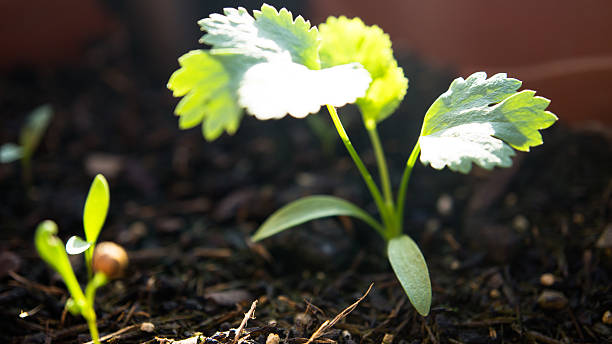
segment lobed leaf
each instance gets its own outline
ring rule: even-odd
[[[200,41],[211,46],[211,50],[196,50],[183,55],[179,60],[181,68],[173,73],[167,85],[175,97],[184,96],[174,112],[179,116],[179,127],[186,129],[202,124],[203,134],[207,140],[214,140],[224,132],[232,134],[236,131],[242,117],[242,108],[259,119],[281,118],[287,114],[300,118],[318,111],[322,105],[329,104],[340,106],[353,102],[365,93],[371,80],[368,73],[362,66],[354,64],[321,70],[318,53],[319,43],[318,30],[300,16],[294,19],[291,13],[283,8],[278,12],[274,7],[264,4],[259,11],[254,11],[254,18],[243,8],[226,8],[223,15],[215,13],[198,22],[206,33]]]
[[[322,67],[329,67],[358,61],[370,74],[373,80],[364,96],[358,99],[356,103],[359,108],[366,123],[371,122],[378,123],[393,113],[405,96],[409,81],[404,76],[403,69],[399,67],[393,55],[390,38],[377,25],[369,26],[365,25],[361,19],[357,18],[349,19],[341,15],[341,17],[329,17],[325,23],[319,25],[319,30],[322,41],[319,53]]]
[[[95,175],[95,177],[91,185],[85,204],[83,212],[83,222],[86,241],[94,246],[107,216],[110,199],[110,193],[108,183],[102,174]]]
[[[468,174],[473,163],[489,170],[496,166],[507,167],[512,164],[511,158],[515,153],[513,149],[525,151],[542,143],[542,137],[538,130],[550,127],[557,119],[555,115],[546,110],[550,100],[535,96],[535,91],[525,90],[517,93],[522,81],[506,77],[506,74],[496,74],[487,80],[485,72],[473,73],[468,79],[458,78],[451,83],[449,90],[444,93],[434,102],[426,113],[419,141],[421,149],[421,162],[440,170],[446,166],[452,170]]]
[[[432,296],[432,289],[427,266],[424,258],[416,243],[408,235],[403,235],[389,240],[387,249],[388,257],[394,272],[412,304],[420,315],[426,316],[429,314]]]
[[[321,195],[316,195],[299,199],[288,204],[273,213],[258,229],[251,239],[254,241],[258,241],[276,234],[282,231],[312,220],[332,216],[352,216],[365,222],[377,230],[382,231],[382,226],[366,212],[352,203],[336,197]]]

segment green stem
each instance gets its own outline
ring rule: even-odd
[[[92,340],[94,344],[100,344],[98,328],[97,327],[97,322],[96,317],[94,312],[93,318],[87,319],[87,322]]]
[[[83,316],[87,321],[91,336],[92,340],[95,344],[100,344],[99,335],[97,325],[97,319],[94,308],[94,303],[96,290],[100,287],[106,284],[108,280],[106,276],[102,273],[96,273],[87,285],[85,291],[86,303],[86,307],[83,311]]]
[[[335,108],[330,105],[326,105],[338,133],[346,148],[358,169],[372,196],[380,212],[385,228],[389,228],[393,214],[388,212],[380,192],[371,175],[360,158],[353,146],[339,118]]]
[[[376,129],[376,124],[374,120],[370,121],[366,121],[365,125],[367,130],[374,149],[376,160],[378,166],[379,174],[381,185],[383,191],[384,199],[388,206],[393,207],[393,202],[389,175],[385,157],[384,153],[378,133]]]
[[[397,205],[396,212],[395,216],[397,220],[399,225],[397,228],[399,231],[393,236],[398,236],[402,234],[401,229],[403,225],[404,211],[405,200],[407,187],[410,176],[417,159],[420,152],[420,145],[418,140],[414,147],[410,155],[405,167],[397,197]]]
[[[86,250],[84,254],[86,266],[88,274],[88,281],[91,281],[93,277],[93,271],[92,269],[93,259],[94,243],[92,243],[90,247]]]

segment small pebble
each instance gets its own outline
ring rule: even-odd
[[[514,217],[512,221],[512,225],[515,230],[519,232],[525,232],[528,228],[529,230],[529,220],[524,216],[522,215],[518,215]]]
[[[450,269],[453,270],[458,270],[461,266],[460,262],[457,260],[453,260],[450,264]]]
[[[544,286],[552,286],[555,282],[555,277],[553,274],[549,273],[545,273],[540,276],[540,284]]]
[[[383,338],[381,344],[391,344],[393,342],[394,336],[393,334],[387,333],[386,333]]]
[[[567,305],[568,301],[564,294],[560,292],[552,290],[545,290],[537,297],[537,302],[539,306],[545,309],[552,310],[561,310]]]
[[[153,323],[149,322],[143,322],[140,327],[140,330],[144,332],[150,333],[154,331],[155,329],[155,327]]]
[[[436,206],[438,213],[444,216],[447,216],[451,214],[453,209],[453,200],[451,196],[447,194],[442,194],[438,199],[436,205]]]
[[[596,247],[599,248],[612,248],[612,224],[609,224],[604,230],[599,238],[596,243]]]
[[[607,325],[612,325],[612,313],[610,310],[606,310],[608,311],[605,311],[602,317],[602,322]]]
[[[274,333],[270,333],[267,337],[266,342],[266,344],[279,344],[280,340],[280,339],[279,335]]]

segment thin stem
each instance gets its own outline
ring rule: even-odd
[[[403,174],[400,186],[397,197],[396,219],[397,219],[399,226],[396,228],[400,231],[394,234],[397,236],[401,235],[402,227],[403,227],[404,209],[406,193],[408,182],[410,178],[411,173],[420,152],[420,145],[418,139],[407,161]]]
[[[89,319],[87,319],[87,322],[92,340],[94,344],[100,344],[98,328],[97,327],[97,320],[94,312],[94,314],[93,318]]]
[[[95,344],[101,343],[99,341],[99,335],[97,325],[97,320],[94,308],[94,303],[96,290],[108,282],[107,277],[103,273],[97,272],[87,285],[85,290],[86,304],[86,309],[84,309],[82,313],[84,318],[87,320],[88,325],[92,339]]]
[[[378,133],[376,127],[375,121],[368,121],[365,125],[369,135],[371,141],[373,146],[379,173],[380,180],[384,198],[387,205],[393,207],[393,202],[388,169],[384,153]]]
[[[84,254],[88,276],[88,281],[91,281],[93,277],[93,272],[92,267],[93,259],[94,243],[92,243],[90,247],[86,250]]]
[[[372,196],[381,214],[381,217],[386,228],[389,228],[393,214],[388,212],[380,192],[371,175],[360,158],[353,146],[347,134],[344,129],[342,124],[334,107],[330,105],[326,105],[338,133],[346,148],[358,169]]]

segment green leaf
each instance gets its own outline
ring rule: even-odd
[[[66,251],[69,255],[75,255],[80,254],[87,250],[91,245],[91,244],[80,237],[78,236],[73,236],[69,238],[69,239],[66,243],[65,247]]]
[[[19,160],[23,155],[23,151],[22,147],[14,143],[10,142],[0,146],[0,163],[10,163]]]
[[[461,78],[455,79],[447,92],[443,93],[431,106],[426,114],[419,141],[421,148],[421,162],[440,170],[446,166],[452,170],[468,174],[473,162],[486,169],[491,169],[496,166],[507,167],[512,164],[511,158],[515,153],[512,148],[522,151],[529,151],[530,147],[540,145],[543,140],[538,130],[550,127],[557,119],[555,115],[545,110],[550,103],[548,99],[535,96],[535,91],[527,90],[516,92],[521,85],[521,81],[506,77],[506,74],[497,74],[488,79],[483,71],[472,75],[465,80]]]
[[[85,204],[83,214],[83,221],[86,240],[93,245],[95,244],[106,218],[110,200],[110,195],[108,183],[103,175],[99,174],[95,176],[95,177],[91,185]]]
[[[288,204],[275,212],[261,225],[252,238],[253,241],[258,241],[278,233],[287,229],[312,220],[326,217],[343,215],[357,218],[365,222],[380,232],[382,232],[382,226],[365,211],[353,204],[347,201],[333,196],[316,195],[299,199]]]
[[[50,220],[45,220],[38,225],[35,235],[35,245],[38,252],[42,259],[60,274],[79,310],[84,309],[86,302],[85,297],[79,285],[70,263],[62,242],[56,235],[58,231],[56,223]]]
[[[320,50],[321,66],[328,67],[354,62],[359,62],[370,74],[373,80],[364,97],[359,98],[356,103],[360,110],[366,123],[373,121],[374,125],[389,116],[396,110],[406,93],[408,82],[393,55],[390,38],[376,25],[366,26],[360,18],[349,19],[342,16],[338,18],[330,16],[325,23],[319,25],[319,30],[322,41]]]
[[[283,8],[279,11],[270,5],[264,4],[259,11],[254,11],[254,18],[250,16],[246,9],[241,7],[237,9],[231,8],[224,8],[224,15],[212,14],[207,18],[203,19],[198,22],[203,30],[207,32],[199,41],[213,46],[210,53],[224,55],[229,54],[249,57],[259,60],[271,61],[285,55],[290,55],[291,60],[295,63],[301,64],[311,69],[320,69],[318,53],[318,32],[316,27],[311,27],[309,22],[298,16],[294,20],[291,12]]]
[[[211,50],[196,50],[183,55],[179,60],[181,68],[172,75],[167,85],[176,97],[184,96],[177,106],[175,113],[180,116],[179,125],[183,130],[201,124],[204,135],[208,140],[214,140],[225,131],[232,134],[236,131],[242,117],[241,107],[259,119],[281,118],[287,114],[300,118],[318,111],[323,104],[341,106],[354,101],[365,93],[371,80],[368,72],[359,65],[355,64],[320,70],[318,51],[319,44],[318,31],[300,16],[293,20],[292,13],[283,8],[279,11],[268,5],[263,5],[260,11],[254,11],[254,18],[243,8],[224,10],[224,15],[214,14],[198,23],[206,33],[200,41],[211,46]]]
[[[211,141],[217,138],[225,131],[232,135],[237,129],[242,117],[242,111],[237,104],[236,85],[235,79],[239,78],[239,74],[245,72],[237,68],[241,65],[239,57],[215,57],[203,50],[194,50],[182,56],[179,61],[182,68],[172,74],[167,87],[172,90],[175,97],[186,95],[179,103],[175,110],[175,114],[179,116],[179,128],[188,129],[201,124],[204,137]],[[233,69],[225,68],[234,61]]]
[[[390,240],[387,248],[389,260],[394,271],[410,301],[420,315],[426,316],[429,314],[432,296],[432,292],[428,269],[424,258],[416,243],[405,234]]]
[[[44,133],[49,125],[53,115],[53,110],[51,106],[46,104],[36,108],[30,113],[26,122],[20,133],[20,144],[22,148],[22,153],[25,158],[29,159],[37,148],[41,140]]]

